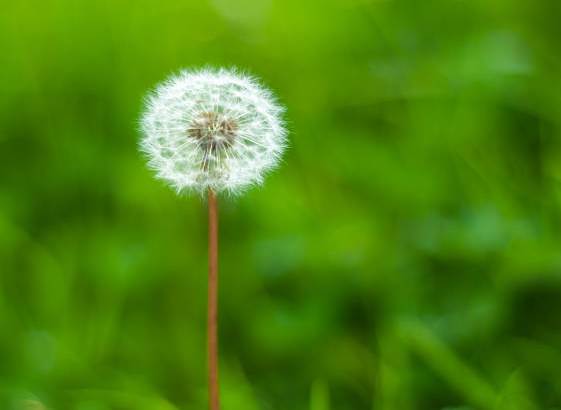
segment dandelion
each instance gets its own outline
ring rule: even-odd
[[[208,350],[209,404],[210,410],[219,410],[218,374],[218,340],[217,336],[218,310],[218,217],[217,194],[223,192],[238,194],[253,184],[262,184],[265,173],[277,165],[285,147],[286,135],[282,120],[283,109],[268,90],[263,87],[254,79],[235,70],[219,69],[205,69],[197,71],[184,71],[162,83],[147,98],[145,111],[141,119],[142,139],[139,147],[147,155],[149,166],[156,172],[156,176],[165,181],[179,193],[194,191],[208,195],[209,228],[209,265],[207,334]]]

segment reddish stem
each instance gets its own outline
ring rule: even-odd
[[[207,325],[208,351],[208,377],[209,399],[209,410],[219,410],[219,393],[218,370],[218,337],[217,333],[218,321],[218,209],[216,193],[209,188],[208,195],[208,227],[209,231],[208,254],[208,311]]]

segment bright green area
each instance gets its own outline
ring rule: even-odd
[[[0,406],[1,410],[206,410],[205,329],[206,289],[206,208],[199,196],[180,198],[153,177],[137,149],[137,123],[145,92],[178,68],[234,64],[260,76],[286,106],[291,146],[281,167],[262,186],[239,198],[221,198],[221,373],[223,410],[529,410],[561,408],[561,4],[556,0],[329,0],[313,2],[298,0],[123,1],[20,0],[4,2],[0,16]]]

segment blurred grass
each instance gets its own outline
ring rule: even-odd
[[[224,409],[358,410],[459,409],[527,410],[561,408],[561,254],[560,250],[561,106],[561,3],[554,0],[498,0],[494,1],[330,0],[319,2],[289,0],[116,1],[25,0],[5,3],[0,18],[0,42],[4,57],[0,69],[0,402],[5,409],[140,410],[200,409],[206,407],[205,364],[206,214],[199,198],[180,198],[153,178],[137,149],[137,121],[145,92],[174,70],[205,65],[238,65],[262,77],[286,106],[292,142],[283,165],[262,186],[237,199],[224,198],[221,205],[221,371]]]

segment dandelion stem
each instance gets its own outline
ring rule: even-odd
[[[209,221],[208,264],[209,271],[208,282],[208,316],[207,320],[208,366],[209,410],[219,410],[219,394],[218,371],[218,337],[217,333],[218,317],[218,208],[216,194],[212,189],[208,189],[208,215]]]

